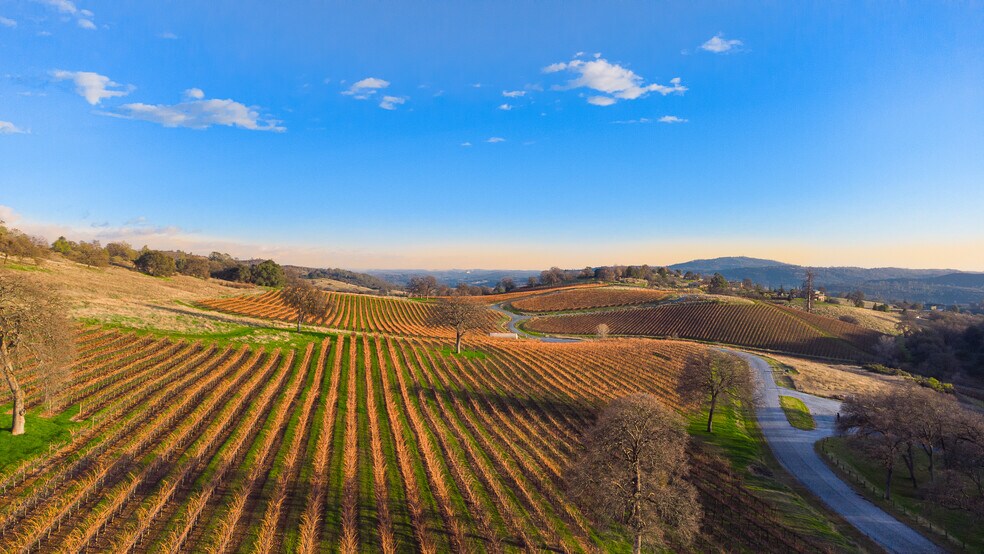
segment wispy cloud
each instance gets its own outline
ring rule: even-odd
[[[395,110],[398,105],[403,105],[407,101],[406,97],[388,96],[384,96],[379,104],[379,107],[388,110]]]
[[[371,95],[375,94],[381,89],[387,88],[391,83],[383,79],[372,77],[368,77],[356,82],[348,89],[340,94],[353,96],[354,98],[362,100],[368,99]]]
[[[94,23],[95,15],[91,10],[85,9],[79,9],[73,1],[69,0],[35,0],[35,1],[58,11],[58,12],[75,18],[77,26],[83,29],[90,30],[96,30],[98,26]]]
[[[599,106],[610,106],[621,100],[633,100],[644,97],[654,92],[665,96],[672,93],[682,94],[688,90],[681,82],[679,77],[672,78],[669,85],[654,83],[646,84],[642,76],[618,64],[609,62],[598,53],[593,60],[586,61],[576,58],[570,61],[551,64],[543,68],[544,73],[555,73],[565,71],[578,75],[565,84],[552,87],[556,90],[568,90],[584,88],[604,94],[588,96],[587,103]]]
[[[169,40],[176,40],[180,37],[174,33],[169,31],[165,32],[163,32],[159,34],[158,35],[159,38]]]
[[[46,5],[55,9],[62,13],[74,15],[79,11],[76,5],[71,0],[35,0],[44,5]]]
[[[0,16],[0,26],[12,28],[17,26],[17,21],[6,17]]]
[[[495,136],[487,139],[485,142],[490,143],[501,143],[506,141],[507,140],[501,137],[495,137]]]
[[[0,121],[0,135],[15,134],[26,134],[26,131],[18,127],[12,123],[7,121]]]
[[[646,118],[642,118],[626,120],[619,120],[611,122],[614,124],[624,124],[628,125],[635,124],[647,124],[655,122],[668,124],[685,123],[689,120],[672,115],[666,115],[656,119]]]
[[[513,106],[507,103],[506,103],[499,105],[497,109],[504,111],[509,111],[513,109]]]
[[[92,72],[55,70],[50,73],[57,81],[70,80],[74,82],[78,94],[84,97],[90,105],[95,105],[107,98],[126,96],[136,88],[131,85],[124,85],[114,82],[108,77]]]
[[[504,97],[513,98],[522,97],[526,95],[528,91],[522,90],[516,90],[514,91],[503,91],[502,94]]]
[[[702,44],[700,48],[706,51],[718,54],[726,53],[732,51],[739,51],[743,45],[743,41],[735,39],[725,39],[723,33],[719,33]]]
[[[278,120],[262,116],[257,108],[229,99],[204,99],[204,93],[201,89],[194,88],[184,91],[185,101],[172,105],[135,103],[125,104],[115,111],[102,113],[106,115],[128,119],[148,121],[167,127],[183,127],[197,129],[206,129],[214,125],[234,127],[248,130],[282,132],[287,130]]]
[[[461,143],[460,146],[465,147],[469,147],[473,146],[471,142],[466,141],[466,142]]]

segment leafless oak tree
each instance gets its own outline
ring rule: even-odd
[[[600,339],[605,339],[609,337],[610,329],[608,325],[604,323],[600,323],[596,328],[596,336]]]
[[[53,393],[52,384],[64,379],[65,369],[69,367],[75,355],[75,349],[72,324],[66,315],[66,310],[52,290],[21,277],[0,274],[0,366],[13,400],[11,433],[15,435],[24,434],[26,409],[25,392],[20,383],[26,370],[40,372],[48,396]]]
[[[282,298],[286,304],[297,311],[297,330],[301,332],[301,326],[309,316],[322,316],[328,313],[331,304],[329,296],[315,287],[310,282],[297,278],[289,280],[282,290]]]
[[[582,452],[577,456],[568,476],[568,485],[573,497],[587,512],[603,522],[613,522],[627,527],[634,534],[634,552],[640,552],[643,545],[664,546],[670,541],[688,545],[698,533],[702,514],[695,487],[685,479],[689,471],[686,450],[688,438],[681,418],[652,395],[638,393],[614,400],[601,412],[595,425],[585,434]]]
[[[753,402],[755,397],[755,384],[747,364],[738,357],[719,351],[707,350],[688,359],[679,378],[678,391],[684,404],[697,408],[708,407],[707,432],[713,432],[713,418],[720,401],[727,399],[744,402]]]
[[[455,333],[455,351],[460,355],[462,338],[468,330],[480,327],[486,322],[486,310],[484,306],[460,297],[441,298],[435,305],[429,316],[429,323],[436,326],[451,327]]]

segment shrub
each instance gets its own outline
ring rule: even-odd
[[[137,269],[146,274],[159,277],[173,276],[176,271],[176,265],[174,259],[159,251],[151,250],[146,250],[137,259],[135,263]]]
[[[859,320],[855,317],[850,315],[841,315],[838,320],[845,322],[856,325],[859,324]]]

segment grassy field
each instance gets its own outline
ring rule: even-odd
[[[880,507],[940,542],[946,544],[943,531],[954,536],[966,545],[966,551],[984,552],[984,528],[976,517],[966,511],[946,509],[923,497],[931,483],[926,461],[921,459],[917,464],[916,475],[919,488],[914,488],[901,457],[897,462],[891,485],[891,501],[884,501],[885,471],[880,465],[870,460],[846,438],[832,437],[824,441],[821,450],[828,461],[832,458],[847,467],[849,472],[834,464],[829,465],[860,493]],[[859,485],[858,475],[864,481]]]
[[[797,429],[806,430],[812,430],[816,428],[815,422],[808,408],[802,400],[794,397],[781,395],[779,398],[781,406],[790,424]]]

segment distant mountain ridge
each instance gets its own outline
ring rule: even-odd
[[[851,267],[811,267],[816,276],[815,287],[824,286],[829,292],[837,294],[854,290],[861,290],[869,297],[889,301],[907,300],[915,302],[949,304],[968,304],[984,302],[984,273],[966,272],[948,269],[869,268]],[[695,260],[669,266],[670,269],[706,274],[720,273],[730,280],[750,279],[754,282],[772,288],[796,288],[802,285],[807,267],[770,260],[745,257],[722,257],[705,260]]]

